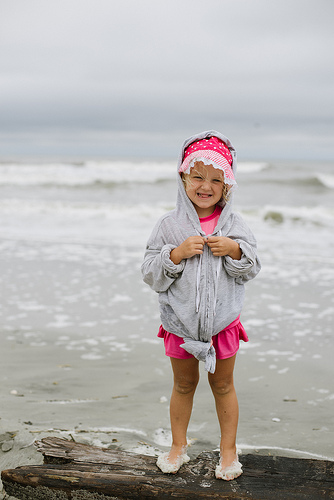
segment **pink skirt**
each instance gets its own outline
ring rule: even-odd
[[[217,359],[226,359],[235,355],[239,348],[239,341],[242,340],[247,343],[249,340],[245,330],[240,321],[240,315],[234,321],[223,330],[212,337],[213,345],[215,349]],[[161,325],[157,336],[164,339],[165,351],[166,356],[181,359],[186,359],[194,357],[180,346],[184,342],[183,338],[166,331]]]

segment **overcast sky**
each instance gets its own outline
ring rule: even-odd
[[[334,0],[22,0],[0,0],[0,157],[35,156],[150,156],[175,157],[183,140],[194,133],[214,128],[228,136],[243,159],[273,159],[277,158],[330,160],[334,158],[334,37],[333,32]]]

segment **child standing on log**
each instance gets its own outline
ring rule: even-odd
[[[183,145],[177,168],[178,191],[176,208],[162,217],[156,225],[148,241],[142,269],[143,280],[159,294],[161,325],[158,335],[164,339],[166,355],[170,357],[174,378],[174,384],[170,402],[170,415],[172,435],[172,446],[170,451],[159,456],[156,464],[165,473],[176,473],[183,464],[188,462],[186,433],[192,410],[193,398],[199,379],[199,361],[203,361],[208,374],[208,380],[214,396],[221,433],[220,458],[215,474],[218,479],[232,480],[242,474],[242,467],[238,459],[236,447],[236,439],[238,420],[238,403],[233,381],[234,365],[240,339],[247,342],[248,338],[240,320],[244,296],[244,284],[257,275],[261,268],[256,251],[256,241],[252,233],[240,216],[232,211],[231,195],[235,186],[236,152],[230,141],[217,131],[207,131],[187,139]]]

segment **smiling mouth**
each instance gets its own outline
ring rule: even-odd
[[[197,193],[197,196],[203,199],[207,199],[211,197],[213,195],[209,194]]]

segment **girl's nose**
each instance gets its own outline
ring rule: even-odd
[[[202,185],[202,189],[209,190],[211,189],[211,185],[210,181],[209,181],[205,179],[204,178]]]

